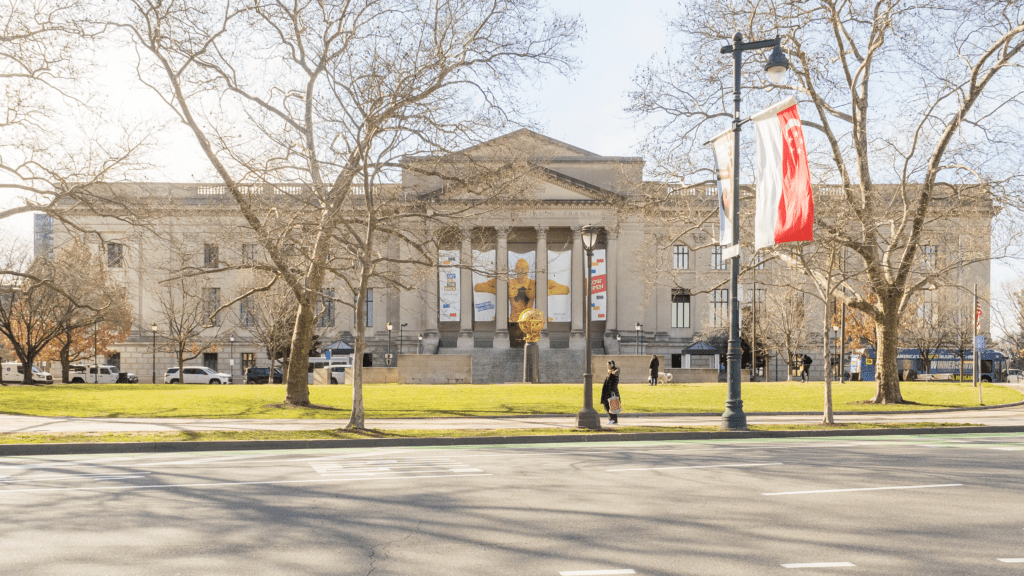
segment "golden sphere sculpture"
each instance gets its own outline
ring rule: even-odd
[[[538,342],[545,323],[545,318],[542,312],[534,308],[528,308],[521,313],[518,319],[518,324],[524,335],[525,342]]]

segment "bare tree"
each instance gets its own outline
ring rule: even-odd
[[[562,50],[576,38],[579,24],[570,18],[539,18],[539,6],[531,0],[459,0],[442,4],[401,0],[362,0],[342,4],[309,2],[212,3],[201,0],[133,0],[125,28],[145,56],[139,72],[190,130],[269,259],[275,273],[294,292],[298,307],[291,345],[294,350],[308,349],[313,337],[316,300],[320,298],[333,254],[358,238],[369,239],[379,232],[372,220],[349,218],[349,211],[357,202],[371,215],[387,204],[377,187],[394,178],[387,171],[407,155],[451,151],[489,136],[512,117],[517,84],[550,67],[563,72],[572,64]],[[296,269],[289,266],[281,248],[282,234],[296,225],[304,231],[306,263]],[[309,406],[309,390],[299,365],[306,359],[291,356],[286,402]],[[361,397],[355,388],[351,426],[362,427]],[[354,247],[354,258],[370,266],[372,246]],[[356,296],[358,310],[365,298],[366,282],[359,281]]]
[[[852,2],[837,4],[828,1],[763,3],[744,0],[738,3],[686,3],[672,27],[681,34],[683,53],[677,61],[656,61],[639,73],[631,109],[656,123],[645,152],[695,181],[707,179],[711,159],[701,145],[731,118],[730,62],[719,54],[719,47],[739,29],[748,39],[781,36],[792,66],[789,86],[772,86],[757,71],[766,54],[747,56],[745,102],[754,111],[779,89],[795,90],[803,106],[811,168],[819,182],[835,182],[829,213],[817,212],[816,229],[841,240],[863,272],[862,291],[851,285],[841,299],[877,321],[879,366],[875,403],[902,402],[896,366],[899,319],[916,293],[942,273],[917,274],[920,250],[930,231],[941,230],[967,238],[979,236],[978,224],[995,214],[994,207],[1012,213],[1019,205],[1017,182],[1021,173],[1019,74],[1024,38],[1024,9],[1018,3],[993,4],[981,1]],[[961,266],[990,257],[984,246],[964,251]],[[955,26],[947,26],[952,13],[957,15]],[[744,154],[748,166],[754,154]]]
[[[218,351],[218,336],[228,313],[222,311],[220,287],[211,285],[210,275],[196,272],[197,257],[196,248],[183,239],[178,239],[172,246],[169,257],[162,270],[154,270],[149,274],[162,276],[156,297],[157,315],[167,324],[165,349],[174,354],[178,369],[179,382],[184,382],[184,363],[199,357],[205,353]]]

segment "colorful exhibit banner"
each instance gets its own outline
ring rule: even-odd
[[[591,321],[605,321],[607,318],[607,283],[606,260],[606,251],[603,249],[594,250],[591,262]]]
[[[457,250],[440,250],[439,281],[439,321],[445,322],[460,321],[460,308],[461,300],[459,258],[461,253]]]
[[[536,251],[531,251],[520,253],[509,250],[508,255],[508,304],[509,322],[517,322],[520,314],[527,309],[534,307],[536,295],[535,277],[536,261]]]
[[[473,296],[475,320],[485,322],[495,320],[496,294],[494,277],[496,257],[495,250],[481,251],[473,249],[473,270],[472,274],[474,289]]]
[[[568,287],[571,286],[571,251],[556,251],[548,250],[548,278],[549,282],[548,299],[548,322],[571,322],[571,295]],[[564,288],[560,290],[552,290],[551,287],[556,284]]]

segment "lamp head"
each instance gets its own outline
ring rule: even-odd
[[[587,250],[592,250],[596,244],[598,233],[598,228],[588,224],[582,227],[581,234],[584,245]]]
[[[387,329],[390,333],[393,329],[393,324],[389,322],[387,324]]]
[[[235,341],[235,337],[232,335],[233,336],[229,336],[229,342],[233,343]]]
[[[635,330],[638,332],[640,332],[641,328],[641,326],[639,322],[637,322],[635,326]]]
[[[151,331],[155,333],[157,331],[157,327],[156,323],[153,323],[151,326]]]
[[[423,335],[421,334],[418,335],[418,340],[421,341],[423,340]]]
[[[777,43],[770,55],[766,64],[765,68],[770,80],[773,84],[780,84],[784,81],[786,72],[790,66],[787,58],[781,49],[781,43]]]

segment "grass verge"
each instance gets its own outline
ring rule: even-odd
[[[306,440],[378,438],[417,438],[436,437],[447,438],[531,436],[565,434],[580,435],[618,433],[681,432],[711,432],[720,430],[714,426],[675,427],[618,426],[599,430],[542,428],[534,429],[464,430],[375,430],[351,431],[343,429],[300,431],[224,431],[202,432],[144,432],[122,433],[14,433],[0,434],[0,444],[44,444],[67,443],[212,441]],[[916,423],[873,424],[861,423],[826,425],[821,424],[801,425],[751,425],[750,430],[835,430],[917,428],[980,426],[975,424],[933,423]]]
[[[289,418],[348,419],[352,395],[351,386],[310,386],[310,400],[329,409],[281,407],[285,394],[284,385],[236,385],[60,384],[49,386],[13,386],[0,388],[0,413],[61,417]],[[581,405],[582,384],[415,385],[369,384],[363,387],[366,418],[379,418],[575,414]],[[849,382],[832,385],[835,411],[877,412],[978,406],[978,390],[968,383],[907,382],[900,385],[904,398],[914,404],[880,405],[863,403],[875,394],[873,382]],[[628,384],[620,386],[625,411],[632,413],[721,413],[727,393],[726,383],[652,385]],[[817,412],[822,410],[823,383],[775,382],[743,384],[743,399],[745,412]],[[1000,385],[983,385],[984,404],[993,405],[1022,401],[1024,393]],[[599,384],[595,388],[595,406],[601,390]]]

